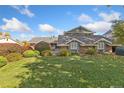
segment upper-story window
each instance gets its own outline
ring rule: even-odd
[[[74,41],[70,43],[70,49],[74,50],[78,49],[78,42]]]
[[[105,43],[103,42],[99,42],[98,45],[98,49],[104,49],[105,47]]]

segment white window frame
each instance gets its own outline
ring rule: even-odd
[[[77,50],[78,48],[78,42],[74,41],[70,42],[70,49],[73,50]]]
[[[105,43],[103,42],[99,42],[98,45],[98,49],[101,50],[105,49]]]

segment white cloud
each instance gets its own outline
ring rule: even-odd
[[[52,35],[56,36],[61,35],[65,32],[64,31],[63,29],[59,29],[49,24],[39,24],[39,30],[43,32],[46,32],[47,36],[54,36]]]
[[[111,27],[112,23],[104,21],[98,21],[96,22],[83,25],[84,26],[89,29],[97,33],[101,34],[111,29]]]
[[[28,27],[28,25],[24,23],[13,17],[14,18],[10,19],[3,18],[3,20],[5,24],[1,26],[0,25],[0,29],[7,31],[11,31],[24,32],[28,32],[32,30]]]
[[[39,24],[39,30],[45,32],[52,32],[56,31],[56,28],[51,25],[47,24]]]
[[[121,15],[122,14],[118,12],[114,12],[114,11],[110,13],[100,13],[99,16],[102,17],[103,20],[109,22],[115,20],[119,20]]]
[[[112,12],[107,14],[108,13],[103,13],[103,12],[99,14],[99,17],[103,18],[102,19],[98,21],[91,22],[91,23],[84,24],[82,25],[89,29],[97,33],[98,34],[102,34],[111,29],[113,19],[114,20],[119,20],[121,15],[121,13],[113,11]]]
[[[85,14],[81,14],[78,18],[78,21],[81,22],[92,22],[93,21],[91,17],[90,16]]]
[[[36,36],[32,34],[25,34],[24,33],[20,34],[20,36],[18,38],[18,39],[23,40],[29,40],[34,37]]]
[[[32,16],[36,15],[29,10],[29,6],[21,6],[13,5],[15,6],[10,6],[12,7],[18,11],[20,13],[29,17],[34,17]]]

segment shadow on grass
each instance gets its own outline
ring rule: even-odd
[[[79,76],[75,76],[77,75],[75,73],[70,71],[64,67],[62,66],[65,64],[60,64],[59,62],[57,63],[55,62],[54,64],[49,62],[46,62],[44,59],[44,61],[28,64],[24,67],[28,68],[30,72],[24,74],[28,74],[29,76],[27,78],[22,76],[23,75],[17,76],[17,78],[21,78],[21,80],[22,80],[20,85],[19,86],[19,87],[24,88],[67,88],[72,87],[70,88],[75,87],[73,88],[78,87],[76,88],[81,87],[89,87],[87,86],[88,81],[84,79]],[[71,69],[73,70],[73,66]]]

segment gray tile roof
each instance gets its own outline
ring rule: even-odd
[[[107,35],[112,33],[112,30],[110,30],[105,33],[102,35]]]
[[[81,33],[85,31],[86,32],[94,33],[88,29],[84,28],[86,27],[80,26],[78,27],[77,27],[66,32],[64,33]]]
[[[64,44],[69,41],[75,38],[81,41],[82,42],[84,42],[86,44],[92,44],[96,41],[102,38],[103,38],[111,42],[111,40],[102,36],[103,35],[93,35],[88,37],[79,35],[77,36],[70,37],[70,36],[63,35],[59,35],[58,40],[58,44]]]
[[[33,38],[28,42],[33,43],[37,43],[41,41],[44,41],[48,43],[51,43],[59,39],[56,37],[35,37]]]

